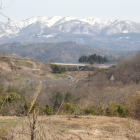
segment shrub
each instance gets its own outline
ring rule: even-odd
[[[128,95],[126,104],[127,104],[129,111],[131,116],[137,119],[140,119],[140,91],[135,92],[133,93]]]
[[[51,68],[54,74],[55,73],[60,73],[68,71],[67,70],[67,68],[65,66],[57,65],[52,64],[51,67]]]
[[[34,103],[31,109],[32,110],[29,110],[31,106],[31,102],[26,102],[24,106],[25,114],[28,115],[26,114],[35,112],[37,113],[39,110],[39,103],[37,102]],[[29,111],[30,111],[30,112],[29,113]]]
[[[48,115],[53,115],[53,108],[48,104],[46,104],[45,108],[43,110],[44,113]]]
[[[72,103],[68,102],[64,104],[64,108],[63,109],[66,114],[75,114],[76,112],[76,106]]]
[[[90,105],[88,105],[82,110],[83,112],[83,114],[89,115],[87,114],[95,115],[99,115],[99,113],[97,107],[97,106],[89,104]]]
[[[10,103],[11,102],[14,100],[21,99],[21,96],[19,94],[15,93],[10,93],[5,99],[5,101]]]
[[[125,106],[121,104],[117,104],[116,102],[111,102],[110,101],[109,106],[106,110],[106,114],[109,116],[113,116],[126,117],[128,116],[128,110]]]
[[[71,102],[72,100],[72,96],[71,92],[67,91],[69,92],[66,92],[65,97],[65,102]]]
[[[97,107],[98,114],[101,115],[106,115],[106,111],[104,105],[103,104],[99,104]]]
[[[128,115],[128,110],[125,106],[121,104],[117,104],[117,111],[120,117],[127,117]]]
[[[19,94],[15,93],[8,93],[8,94],[4,96],[0,96],[0,102],[1,112],[0,113],[3,115],[16,115],[14,114],[18,115],[16,114],[21,113],[22,108],[20,103],[21,97]]]
[[[63,98],[63,96],[61,92],[57,91],[53,93],[52,99],[53,107],[54,111],[58,111],[57,110],[60,106],[62,102]]]
[[[106,114],[109,116],[118,116],[118,113],[117,108],[118,110],[117,103],[115,102],[111,102],[110,101],[109,106],[106,110]]]
[[[20,95],[22,101],[25,101],[25,90],[18,88],[20,87],[8,86],[7,90],[5,91],[8,93],[16,93]]]

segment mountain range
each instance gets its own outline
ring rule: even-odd
[[[98,18],[92,17],[83,18],[67,17],[53,16],[55,17],[48,17],[42,16],[44,17],[33,17],[26,20],[18,21],[12,21],[8,23],[0,23],[0,43],[2,44],[6,43],[19,42],[22,44],[37,43],[49,43],[64,42],[71,41],[79,43],[79,44],[88,45],[101,48],[113,50],[139,50],[140,48],[140,23],[135,22],[126,20],[125,21],[119,20],[102,20]]]

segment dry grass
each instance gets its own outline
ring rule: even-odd
[[[110,117],[100,116],[39,116],[38,119],[36,130],[36,140],[88,140],[140,140],[140,122],[131,119],[125,118]],[[7,117],[0,117],[0,120],[6,120],[5,124],[9,125],[10,120],[21,120],[12,128],[10,128],[9,135],[9,136],[13,137],[13,140],[18,140],[16,139],[23,140],[29,140],[30,138],[30,133],[28,123],[29,122],[27,118]],[[3,121],[0,121],[0,125],[1,123]],[[17,122],[15,121],[14,125]]]
[[[52,79],[61,79],[65,78],[68,79],[68,76],[64,74],[52,74],[50,75],[54,78]]]
[[[91,75],[92,71],[67,71],[66,74],[70,75],[75,78],[87,78],[90,73]]]

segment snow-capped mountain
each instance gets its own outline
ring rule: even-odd
[[[125,21],[115,20],[113,23],[103,29],[101,32],[104,32],[106,35],[110,35],[120,33],[140,33],[140,23],[138,23],[130,21]]]
[[[20,21],[12,21],[9,23],[0,23],[0,30],[1,34],[0,35],[1,37],[4,36],[8,37],[12,35],[15,36],[19,36],[24,29],[24,28],[33,27],[32,32],[36,31],[34,30],[38,31],[39,36],[47,26],[49,28],[57,31],[58,32],[68,33],[79,34],[84,34],[95,35],[95,33],[99,34],[103,32],[105,34],[110,35],[118,33],[140,33],[140,23],[138,23],[130,21],[126,21],[114,20],[116,21],[110,20],[100,20],[102,19],[92,17],[84,18],[64,17],[65,18],[58,16],[51,17],[47,17],[43,16],[45,17],[33,17],[26,20]],[[40,26],[40,29],[38,29],[38,26]]]
[[[102,20],[98,18],[92,17],[83,18],[67,17],[53,16],[55,17],[48,17],[42,16],[44,17],[33,17],[26,20],[18,21],[12,21],[9,23],[0,23],[0,36],[1,44],[4,43],[17,41],[18,42],[26,43],[31,42],[51,42],[70,41],[74,41],[79,43],[98,46],[97,41],[99,42],[103,41],[107,42],[110,40],[110,36],[115,36],[119,34],[121,36],[116,36],[120,39],[122,39],[121,37],[126,35],[127,33],[127,40],[129,37],[128,33],[129,34],[139,34],[140,32],[140,23],[135,22],[131,21],[111,20],[110,19],[106,20]]]

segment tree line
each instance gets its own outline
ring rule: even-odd
[[[83,63],[88,63],[92,64],[97,63],[101,63],[108,62],[108,59],[106,57],[102,57],[102,56],[95,54],[91,54],[93,55],[86,56],[84,55],[79,58],[78,62]]]

